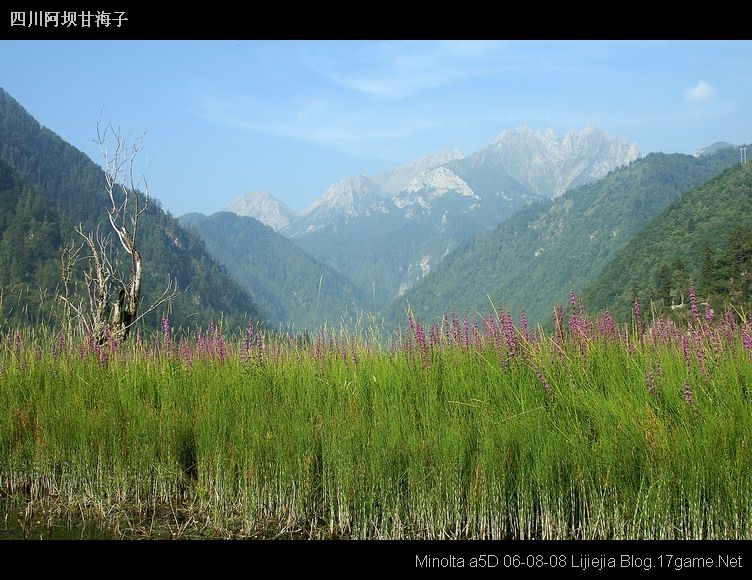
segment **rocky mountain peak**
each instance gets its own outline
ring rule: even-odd
[[[331,186],[303,212],[304,217],[323,211],[336,211],[350,217],[358,214],[358,207],[368,198],[376,194],[378,189],[368,177],[362,175],[344,179]]]
[[[458,149],[447,150],[431,155],[414,159],[395,168],[372,178],[372,181],[379,186],[381,194],[387,197],[391,197],[398,193],[407,187],[411,180],[426,170],[439,167],[455,160],[462,159],[464,156],[463,152]]]
[[[511,177],[528,186],[537,193],[551,197],[557,197],[569,189],[603,177],[614,168],[625,165],[641,156],[637,145],[614,137],[594,126],[589,126],[577,131],[571,131],[559,139],[553,130],[538,131],[523,126],[503,131],[491,145],[475,154],[503,166]]]
[[[275,198],[267,192],[252,192],[241,195],[231,202],[224,210],[234,213],[239,216],[245,216],[252,217],[270,227],[276,231],[280,231],[290,226],[293,221],[297,218],[297,213],[286,205],[281,201]]]

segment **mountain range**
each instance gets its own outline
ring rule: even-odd
[[[466,242],[446,257],[436,270],[422,280],[386,311],[385,317],[395,323],[402,322],[408,304],[419,315],[428,319],[436,319],[449,310],[484,314],[492,310],[492,304],[518,312],[524,309],[530,323],[544,323],[550,318],[555,304],[565,301],[570,289],[580,291],[640,230],[683,192],[710,179],[737,160],[737,151],[729,148],[698,157],[687,155],[654,153],[615,170],[599,181],[576,188],[553,200],[542,200],[530,205],[499,225],[493,232]]]
[[[640,155],[636,145],[613,137],[594,127],[571,132],[559,139],[551,130],[541,132],[521,127],[501,133],[493,143],[467,157],[455,149],[412,161],[380,175],[348,178],[334,184],[299,215],[284,210],[284,206],[270,196],[246,195],[234,201],[228,208],[236,213],[257,218],[291,239],[312,255],[350,279],[369,298],[368,306],[379,311],[436,268],[447,255],[464,241],[487,232],[532,201],[557,197],[569,188],[601,178],[614,168],[628,164]]]
[[[159,294],[170,274],[184,291],[166,310],[174,326],[193,327],[221,319],[230,327],[263,318],[269,327],[312,331],[320,325],[350,324],[364,313],[377,313],[389,328],[403,324],[406,307],[424,320],[434,320],[449,310],[486,313],[493,306],[526,311],[530,323],[546,323],[555,304],[565,301],[570,288],[585,295],[586,304],[594,310],[609,308],[616,319],[628,320],[635,297],[649,304],[654,312],[681,310],[690,284],[706,299],[743,307],[752,306],[752,173],[740,164],[737,149],[722,141],[688,155],[653,153],[641,158],[637,146],[590,127],[560,137],[524,127],[502,132],[491,144],[467,156],[455,149],[420,158],[378,175],[346,178],[332,185],[303,212],[297,213],[265,191],[245,194],[214,215],[189,214],[175,220],[153,197],[140,225],[140,245],[144,260],[144,302]],[[44,127],[0,88],[0,313],[9,323],[51,322],[55,293],[60,290],[60,249],[75,238],[76,224],[91,232],[106,216],[107,203],[102,169],[84,154]],[[162,312],[155,312],[146,324],[158,329]]]

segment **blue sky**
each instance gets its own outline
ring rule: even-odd
[[[641,151],[692,152],[715,141],[750,142],[752,133],[752,42],[451,41],[444,42],[288,41],[0,41],[0,85],[46,126],[100,162],[95,136],[97,120],[112,122],[134,138],[145,132],[142,157],[150,190],[176,216],[193,210],[208,213],[220,210],[235,197],[247,191],[268,191],[295,209],[303,210],[333,182],[351,175],[378,173],[410,159],[454,147],[468,154],[491,142],[502,130],[524,125],[538,129],[553,128],[559,135],[591,124],[640,145]]]

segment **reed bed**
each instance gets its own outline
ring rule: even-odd
[[[475,320],[452,315],[427,329],[409,314],[408,327],[385,344],[352,333],[324,330],[311,338],[264,334],[252,326],[229,338],[218,329],[175,338],[166,319],[162,335],[121,345],[97,345],[42,331],[8,331],[0,339],[0,488],[12,498],[23,498],[28,510],[95,520],[123,535],[153,535],[166,529],[179,536],[360,538],[714,539],[752,537],[752,403],[752,324],[731,311],[718,318],[693,311],[686,326],[661,319],[643,324],[638,307],[632,325],[617,327],[606,313],[595,321],[574,306],[566,318],[559,309],[553,333],[531,330],[504,312]]]

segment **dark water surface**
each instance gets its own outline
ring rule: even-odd
[[[0,499],[0,541],[5,540],[71,540],[75,539],[90,540],[116,539],[118,536],[105,528],[92,524],[87,526],[79,520],[53,520],[49,521],[34,517],[27,519],[24,514],[26,505],[22,502]]]

